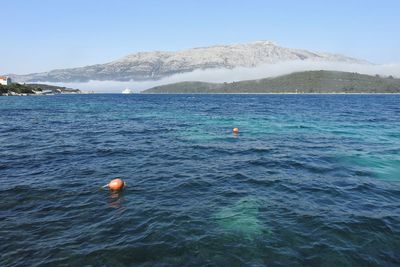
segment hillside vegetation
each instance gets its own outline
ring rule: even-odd
[[[143,91],[143,93],[400,93],[400,79],[396,79],[392,77],[385,77],[366,75],[355,73],[332,71],[309,71],[294,73],[282,76],[257,80],[252,80],[228,83],[183,82],[159,86]]]
[[[25,84],[13,83],[9,85],[0,85],[0,95],[28,95],[39,94],[45,91],[48,92],[56,94],[63,93],[80,93],[80,89],[73,89],[62,87],[43,84]]]
[[[18,94],[33,94],[35,93],[33,88],[21,84],[15,83],[10,84],[12,85],[0,85],[0,95],[5,94],[11,93],[12,92]],[[38,89],[38,91],[40,90],[41,92],[41,89]]]

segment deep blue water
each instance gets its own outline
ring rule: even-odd
[[[66,95],[42,97],[0,97],[0,266],[271,266],[400,266],[400,95]],[[113,193],[99,188],[117,175],[126,180],[128,187],[121,193]],[[239,126],[240,134],[236,136],[230,131]]]

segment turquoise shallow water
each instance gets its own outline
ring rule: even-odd
[[[400,95],[66,95],[45,97],[0,97],[0,253],[0,266],[293,266],[399,266],[400,260]],[[121,193],[115,194],[99,188],[116,175],[123,177],[129,186]],[[232,127],[240,127],[240,135],[231,134]]]

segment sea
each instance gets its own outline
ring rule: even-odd
[[[131,95],[96,94],[14,97],[0,97],[0,266],[364,266],[400,266],[400,95],[203,95],[199,94],[163,95],[135,94]],[[126,182],[126,188],[119,192],[111,192],[103,186],[117,176]],[[231,132],[234,127],[240,128],[238,135]]]

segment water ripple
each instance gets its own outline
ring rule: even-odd
[[[370,96],[312,95],[83,95],[73,96],[2,98],[0,108],[0,205],[0,266],[269,266],[400,266],[400,172],[399,97],[395,95]],[[122,192],[112,193],[100,187],[115,176],[123,177],[129,186]],[[232,127],[240,127],[239,136],[231,133]]]

